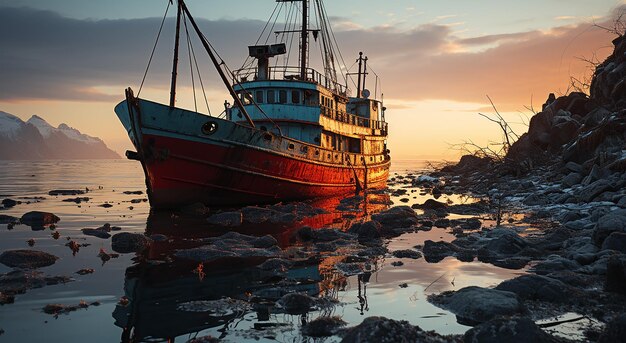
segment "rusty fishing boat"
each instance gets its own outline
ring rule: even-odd
[[[208,205],[246,205],[332,196],[373,188],[384,187],[389,173],[390,157],[386,142],[388,131],[382,100],[378,100],[378,76],[374,94],[365,88],[368,71],[367,59],[361,52],[353,66],[358,65],[358,72],[348,73],[349,68],[338,68],[336,60],[342,59],[322,0],[277,0],[274,12],[256,44],[248,47],[248,57],[240,69],[230,70],[203,33],[183,0],[170,4],[177,8],[175,41],[169,105],[138,98],[129,87],[125,92],[126,98],[114,108],[137,151],[126,151],[126,157],[140,162],[145,173],[148,197],[152,208],[173,208],[199,202]],[[176,107],[176,91],[180,35],[185,32],[190,46],[189,32],[195,33],[226,89],[232,98],[232,105],[226,100],[222,114],[216,116]],[[323,58],[316,64],[324,70],[322,74],[312,67],[310,50],[315,44]],[[279,31],[265,30],[276,26],[281,11],[294,22],[281,23],[284,29]],[[297,66],[289,66],[290,50],[298,50]],[[348,80],[353,82],[356,77],[356,95],[348,87]],[[268,45],[269,37],[275,37],[276,42]],[[200,71],[196,61],[197,75],[201,84]],[[266,44],[259,44],[264,34]],[[343,77],[343,83],[338,80],[338,73]],[[314,15],[315,28],[310,26]],[[192,46],[189,51],[196,58]]]

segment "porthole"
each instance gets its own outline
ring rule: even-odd
[[[210,135],[216,132],[218,128],[218,124],[216,121],[210,120],[212,121],[209,121],[204,124],[203,125],[201,129],[204,134],[206,135]]]
[[[293,145],[295,144],[291,143],[288,145],[288,149],[291,150],[293,150],[295,146]]]
[[[315,150],[315,154],[317,157],[320,153],[320,151],[319,150]]]

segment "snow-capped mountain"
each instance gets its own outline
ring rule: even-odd
[[[51,125],[42,118],[34,114],[26,123],[12,114],[0,111],[0,160],[59,159],[100,159],[119,158],[118,154],[108,148],[101,139],[83,134],[77,130],[63,123],[56,128]]]

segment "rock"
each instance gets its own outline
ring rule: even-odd
[[[442,218],[444,219],[438,219],[433,222],[433,226],[437,227],[438,228],[446,228],[450,226],[450,220],[448,219]]]
[[[604,330],[598,339],[598,343],[626,343],[626,313],[623,313],[616,316],[610,321],[607,324]]]
[[[406,250],[399,250],[392,252],[392,255],[397,258],[403,258],[418,259],[422,257],[422,255],[417,251],[409,249],[404,249]]]
[[[598,247],[602,246],[604,241],[611,233],[616,232],[626,232],[626,209],[620,209],[604,215],[599,218],[593,233],[593,238],[594,242]]]
[[[112,238],[111,244],[112,248],[115,252],[122,253],[140,252],[147,248],[152,242],[152,240],[144,235],[144,234],[123,232],[115,234]]]
[[[579,193],[579,197],[581,201],[586,202],[590,202],[595,198],[604,192],[609,191],[614,191],[615,189],[609,180],[604,179],[600,179],[582,188]]]
[[[0,254],[0,263],[10,267],[17,268],[33,269],[53,265],[59,257],[53,255],[42,251],[20,249],[22,250],[8,250]]]
[[[360,324],[346,330],[343,336],[342,343],[371,343],[422,342],[417,328],[413,326],[406,321],[398,321],[381,317],[368,317]]]
[[[231,231],[221,236],[209,238],[203,241],[208,244],[196,248],[180,250],[176,251],[175,256],[181,258],[202,262],[212,261],[227,258],[237,258],[241,259],[250,258],[268,258],[277,257],[282,251],[277,245],[276,239],[268,235],[261,237],[250,236]]]
[[[338,262],[340,263],[336,263],[334,267],[341,275],[346,276],[351,276],[361,274],[364,272],[363,267],[360,263],[348,263]]]
[[[67,196],[80,195],[85,194],[85,191],[81,190],[64,190],[60,189],[62,190],[52,190],[48,192],[49,195],[54,196],[62,195]]]
[[[530,206],[534,206],[545,205],[547,202],[545,198],[538,195],[534,193],[533,193],[529,195],[521,202],[525,205]]]
[[[471,325],[488,321],[502,315],[509,316],[524,313],[526,310],[515,293],[504,291],[478,287],[474,286],[469,286],[456,291],[449,291],[436,295],[431,295],[427,297],[430,302],[455,314],[459,323]]]
[[[526,343],[530,342],[535,343],[556,343],[560,341],[545,332],[530,319],[525,317],[511,317],[513,318],[496,319],[480,324],[469,330],[464,334],[464,343],[472,343],[476,342],[485,343]]]
[[[432,199],[428,199],[422,204],[417,207],[426,210],[443,210],[447,209],[448,205],[446,203],[440,202]]]
[[[614,250],[626,254],[626,232],[613,232],[603,241],[601,250]]]
[[[617,255],[615,256],[611,256],[608,258],[606,275],[605,284],[605,290],[609,292],[613,292],[622,294],[626,294],[626,255]]]
[[[323,337],[332,336],[336,334],[339,330],[341,328],[347,324],[346,322],[342,320],[340,316],[324,316],[315,319],[303,325],[301,329],[303,335],[307,336],[316,337]]]
[[[64,199],[61,201],[66,202],[73,202],[77,204],[79,204],[83,202],[87,202],[91,199],[88,197],[78,197],[74,198],[70,198]]]
[[[316,304],[317,299],[304,294],[296,293],[289,293],[280,298],[277,303],[279,306],[283,308],[286,313],[294,315],[303,314],[308,312],[313,309]]]
[[[488,239],[482,249],[486,249],[489,255],[495,254],[502,255],[513,255],[518,253],[528,246],[528,244],[525,239],[521,237],[513,230],[505,228],[496,228],[483,235]]]
[[[463,221],[459,225],[461,229],[466,230],[477,230],[481,228],[482,224],[482,222],[477,218],[470,218]]]
[[[223,212],[215,214],[208,218],[207,220],[209,224],[222,226],[227,227],[236,227],[241,225],[243,221],[242,212],[232,211],[234,212]]]
[[[486,168],[491,164],[492,160],[486,157],[479,157],[472,155],[464,155],[456,165],[452,166],[446,166],[440,170],[441,172],[448,173],[465,173],[478,171]]]
[[[81,229],[81,230],[83,234],[88,236],[92,236],[103,239],[107,239],[111,237],[110,233],[105,230],[100,228],[96,229],[84,228],[85,229]]]
[[[48,212],[32,211],[26,213],[21,217],[20,222],[26,225],[33,227],[38,227],[53,224],[59,222],[60,218],[53,214]]]
[[[296,232],[296,236],[304,241],[327,242],[334,241],[340,239],[350,239],[355,237],[352,235],[336,229],[330,229],[326,228],[320,229],[314,229],[310,227],[306,226],[301,228]]]
[[[540,262],[530,269],[537,274],[541,275],[545,275],[553,272],[562,271],[566,270],[573,271],[581,267],[577,262],[567,259],[557,255],[549,255],[546,260]]]
[[[85,309],[91,306],[99,306],[101,302],[88,303],[82,300],[79,304],[75,305],[50,304],[48,304],[42,309],[44,313],[53,315],[57,316],[60,314],[66,314],[81,309]]]
[[[452,243],[442,241],[436,242],[430,240],[426,240],[422,249],[426,262],[431,263],[435,263],[439,262],[448,256],[457,256],[457,254],[462,252],[465,250]],[[466,253],[467,255],[471,255],[471,253]]]
[[[6,296],[8,301],[14,294],[21,294],[30,289],[39,288],[49,285],[55,285],[72,281],[74,280],[66,276],[45,276],[42,272],[35,270],[15,270],[5,274],[0,274],[0,293]]]
[[[355,234],[358,236],[359,241],[368,241],[380,238],[383,230],[381,224],[375,221],[369,221],[362,223],[355,223],[348,229],[348,233]]]
[[[535,300],[562,303],[566,303],[574,293],[574,290],[569,286],[558,280],[550,278],[545,276],[528,274],[529,275],[523,275],[513,279],[507,280],[499,284],[495,289],[515,293],[522,299],[527,300]]]
[[[18,203],[18,202],[12,199],[7,199],[9,198],[2,200],[2,204],[4,208],[8,208],[16,206]]]
[[[417,224],[419,221],[418,217],[414,210],[407,206],[397,206],[389,209],[372,215],[372,219],[380,223],[383,227],[394,228],[404,228],[411,227]]]
[[[567,162],[564,167],[569,171],[573,173],[581,173],[583,169],[581,165],[577,163],[573,162]]]
[[[143,191],[139,190],[135,191],[124,191],[123,194],[130,195],[139,195],[143,194]]]
[[[0,214],[0,224],[7,224],[16,223],[20,220],[17,218],[12,216]]]
[[[282,271],[287,270],[293,266],[294,262],[290,260],[286,259],[278,258],[271,258],[262,263],[258,267],[263,270],[274,271]]]
[[[582,176],[578,173],[572,172],[563,178],[561,183],[564,187],[569,188],[580,183],[582,180]]]

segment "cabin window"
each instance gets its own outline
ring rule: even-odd
[[[287,91],[285,90],[280,90],[279,93],[279,103],[283,104],[286,103],[287,103]]]
[[[255,99],[257,103],[262,103],[264,102],[263,91],[259,91],[261,90],[255,92]]]
[[[297,104],[301,103],[300,102],[300,92],[296,90],[293,90],[291,93],[291,99],[292,103]]]
[[[252,96],[250,93],[246,92],[243,92],[239,95],[241,96],[240,98],[243,104],[246,105],[250,104],[252,101]]]
[[[276,99],[275,92],[274,90],[268,90],[267,93],[267,103],[274,104],[272,103],[276,103]]]

